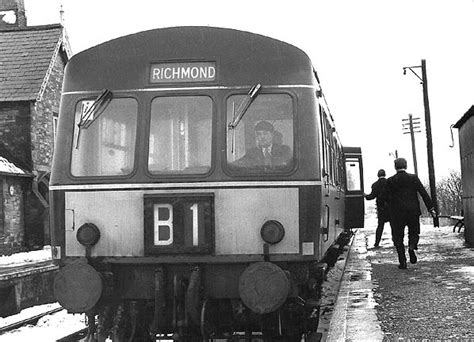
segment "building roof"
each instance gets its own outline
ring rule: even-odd
[[[63,27],[59,24],[50,25],[36,26],[17,28],[9,28],[0,30],[0,101],[26,101],[35,100],[42,91],[42,86],[45,79],[49,76],[47,72],[58,54],[59,48],[63,42]]]
[[[1,141],[0,143],[0,176],[2,175],[15,176],[32,177],[32,173],[27,170],[14,156],[5,146]]]
[[[464,124],[470,117],[474,116],[474,105],[472,106],[471,106],[469,110],[463,115],[453,127],[456,128],[461,128]]]
[[[25,176],[29,174],[22,169],[17,166],[13,163],[9,161],[5,158],[0,156],[0,175],[20,175]]]

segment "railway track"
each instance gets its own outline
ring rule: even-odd
[[[56,342],[74,342],[79,341],[86,337],[88,329],[87,327],[86,327],[75,332],[62,338],[56,340]]]
[[[61,307],[53,309],[44,312],[25,319],[20,320],[16,322],[9,324],[3,327],[0,327],[0,335],[7,332],[17,329],[21,327],[29,324],[36,325],[36,324],[39,320],[40,319],[48,315],[49,315],[65,310]]]

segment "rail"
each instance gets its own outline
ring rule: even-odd
[[[0,328],[0,335],[6,332],[14,330],[19,328],[22,326],[29,324],[35,325],[38,321],[40,319],[45,316],[56,313],[60,311],[65,310],[61,307],[53,309],[52,309],[36,315],[35,316],[12,323]]]
[[[56,340],[56,342],[72,342],[81,341],[85,340],[85,337],[87,337],[88,328],[86,327],[75,332],[62,338]]]

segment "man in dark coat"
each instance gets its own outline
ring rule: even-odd
[[[273,125],[267,121],[261,121],[256,124],[255,128],[256,146],[246,151],[245,155],[234,163],[233,166],[246,167],[257,167],[259,166],[272,168],[275,167],[284,167],[288,165],[291,160],[292,156],[290,147],[286,145],[275,143],[274,138],[275,131]]]
[[[365,200],[371,200],[376,199],[377,214],[378,222],[374,247],[377,248],[381,240],[385,222],[389,222],[389,215],[386,194],[385,190],[387,179],[385,178],[386,174],[384,170],[380,169],[377,174],[378,178],[376,182],[372,184],[371,189],[371,193],[365,196]]]
[[[408,226],[408,239],[410,262],[415,264],[417,261],[416,252],[418,244],[420,231],[420,226],[419,217],[421,214],[418,196],[420,194],[427,208],[433,216],[436,214],[433,204],[426,190],[417,176],[406,172],[407,162],[404,158],[397,158],[394,163],[397,173],[387,180],[386,188],[390,215],[390,223],[392,230],[392,238],[398,254],[399,264],[400,269],[407,269],[404,242],[403,243],[405,226]]]

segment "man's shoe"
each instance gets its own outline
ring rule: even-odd
[[[379,248],[379,244],[377,243],[375,244],[374,244],[373,248],[375,249]]]
[[[410,261],[413,265],[414,264],[417,262],[417,257],[415,253],[415,250],[411,249],[409,249],[408,251],[409,253]]]
[[[400,263],[398,267],[400,269],[407,269],[407,265],[406,262],[404,263]]]

